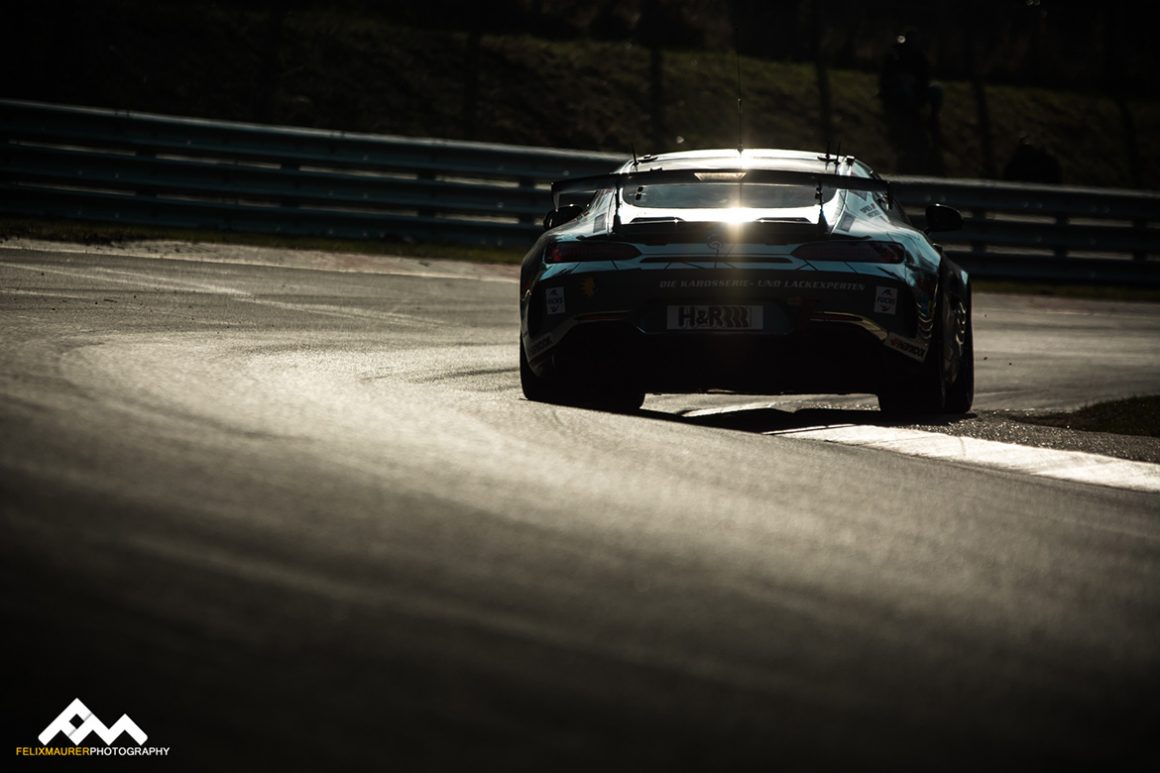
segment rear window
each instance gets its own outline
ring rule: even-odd
[[[701,182],[691,183],[645,185],[623,189],[624,202],[637,207],[667,209],[733,208],[778,209],[800,208],[817,205],[816,190],[808,186],[758,183],[754,184],[731,182]],[[827,202],[837,194],[834,188],[826,188],[822,192]]]

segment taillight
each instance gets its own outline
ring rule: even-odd
[[[822,242],[814,242],[803,244],[793,251],[793,255],[804,260],[891,263],[902,263],[906,255],[904,247],[896,242],[873,241],[831,240]]]
[[[545,257],[546,262],[551,263],[580,262],[578,261],[629,260],[640,255],[639,250],[629,244],[609,242],[563,242],[554,244],[548,248]]]

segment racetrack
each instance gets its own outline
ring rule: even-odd
[[[803,424],[872,423],[867,397],[757,400],[726,395],[650,396],[641,415],[627,416],[531,403],[520,398],[516,362],[516,288],[513,270],[451,263],[229,252],[162,260],[115,253],[0,250],[0,504],[3,514],[4,617],[10,646],[4,714],[14,746],[37,746],[36,735],[77,696],[108,724],[127,712],[179,769],[602,769],[1053,768],[1066,761],[1091,767],[1160,764],[1160,496],[774,433]],[[1089,401],[1160,392],[1160,305],[976,296],[977,412],[1076,406]]]

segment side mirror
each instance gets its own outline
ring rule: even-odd
[[[926,221],[926,233],[962,230],[963,222],[960,212],[954,208],[940,204],[931,204],[925,209]]]
[[[568,204],[561,207],[550,212],[544,217],[543,222],[544,230],[550,230],[577,218],[584,211],[582,207],[574,204]]]

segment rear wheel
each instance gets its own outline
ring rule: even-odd
[[[883,389],[877,396],[881,411],[893,414],[930,414],[943,412],[946,406],[947,392],[946,366],[943,354],[943,305],[941,297],[934,315],[935,322],[928,351],[919,371],[910,378]]]
[[[644,402],[645,396],[644,392],[628,385],[611,386],[605,385],[596,387],[586,393],[577,404],[583,406],[616,413],[630,413],[639,410]]]
[[[964,303],[965,315],[965,327],[962,332],[961,354],[957,370],[957,376],[946,392],[946,412],[956,414],[964,414],[968,412],[973,404],[974,382],[973,329],[971,318],[970,296],[969,291]]]
[[[942,370],[941,344],[933,343],[919,372],[909,380],[882,390],[878,395],[879,406],[882,411],[893,414],[931,414],[942,413],[946,406],[946,388]]]
[[[527,400],[588,408],[613,412],[629,413],[638,410],[646,397],[643,391],[630,384],[596,383],[573,384],[565,385],[539,376],[530,368],[522,340],[519,347],[520,378],[522,391]]]
[[[566,392],[556,384],[535,374],[528,361],[522,339],[519,345],[519,363],[521,387],[524,397],[529,400],[539,402],[558,403],[565,402]]]

